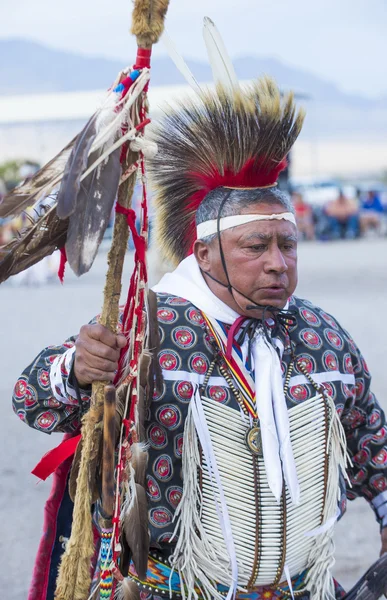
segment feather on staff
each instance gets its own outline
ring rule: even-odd
[[[0,283],[17,273],[33,265],[59,247],[66,245],[69,263],[76,275],[81,275],[91,268],[110,218],[112,207],[117,194],[121,170],[119,159],[120,148],[126,141],[133,145],[139,132],[134,129],[123,135],[122,128],[149,79],[149,71],[145,68],[140,76],[134,76],[133,89],[122,99],[121,94],[114,91],[115,85],[99,108],[75,139],[28,182],[16,188],[6,196],[0,204],[0,217],[17,216],[30,206],[26,215],[28,222],[12,241],[0,249]],[[128,78],[127,70],[119,74],[119,78]]]

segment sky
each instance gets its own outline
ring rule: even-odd
[[[231,57],[247,55],[275,57],[290,65],[306,70],[335,83],[344,91],[358,93],[372,97],[387,95],[387,0],[171,0],[166,29],[185,58],[205,59],[205,49],[201,34],[203,16],[208,15],[214,20],[224,39]],[[128,33],[132,4],[130,0],[10,0],[0,0],[0,38],[23,38],[37,41],[53,47],[93,56],[101,56],[120,59],[126,64],[132,62],[135,51],[135,43]],[[166,54],[160,44],[155,53]]]

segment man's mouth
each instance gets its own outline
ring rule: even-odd
[[[277,296],[282,296],[284,292],[285,288],[285,286],[275,284],[271,286],[267,286],[260,288],[260,292],[262,293],[263,292],[268,295]]]

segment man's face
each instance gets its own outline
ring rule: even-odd
[[[293,293],[297,284],[297,229],[291,222],[284,220],[262,220],[239,226],[221,233],[222,246],[226,262],[229,279],[233,288],[233,294],[204,274],[207,284],[216,296],[239,313],[260,318],[262,310],[249,311],[245,308],[253,302],[260,305],[270,305],[280,309],[284,307],[288,299]],[[218,240],[216,239],[208,245],[200,241],[195,242],[194,252],[198,263],[202,270],[227,285],[227,278],[222,265]],[[260,204],[241,210],[241,214],[272,214],[285,212],[284,206],[278,205]]]

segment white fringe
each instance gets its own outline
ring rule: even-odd
[[[232,582],[229,557],[225,555],[224,549],[211,542],[201,522],[200,509],[202,502],[198,473],[201,466],[198,440],[191,405],[185,423],[182,461],[184,485],[182,498],[175,513],[177,524],[171,541],[176,538],[176,547],[170,562],[172,567],[171,576],[174,570],[179,573],[183,600],[198,600],[198,595],[194,587],[200,590],[201,594],[208,600],[224,600],[224,596],[216,589],[216,582],[221,582],[230,587]]]
[[[326,450],[329,456],[327,485],[322,524],[317,530],[315,537],[315,544],[309,556],[308,571],[306,579],[306,587],[310,593],[311,600],[335,600],[335,595],[334,585],[331,570],[335,562],[334,553],[333,531],[338,514],[338,503],[340,499],[339,475],[341,471],[348,481],[348,476],[346,470],[351,461],[348,454],[345,433],[333,400],[328,394],[323,394],[328,405],[329,415],[329,430]]]

